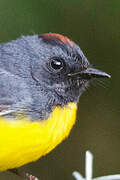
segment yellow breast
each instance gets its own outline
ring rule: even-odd
[[[64,139],[69,135],[71,129],[75,122],[76,116],[77,105],[74,103],[69,103],[66,107],[60,108],[62,107],[56,107],[48,119],[43,121],[36,122],[32,122],[27,119],[22,120],[8,121],[7,121],[3,118],[0,119],[0,171],[10,169],[21,166],[27,163],[34,161],[38,159],[49,152],[54,148]]]

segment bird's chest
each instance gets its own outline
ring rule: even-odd
[[[7,122],[3,119],[0,120],[0,168],[1,172],[3,170],[10,169],[21,166],[27,163],[34,161],[38,159],[42,156],[48,153],[53,149],[64,139],[69,135],[70,131],[74,124],[75,123],[77,106],[75,103],[71,103],[67,106],[63,108],[59,107],[56,107],[48,119],[43,121],[36,122],[32,122],[25,120],[21,120],[9,122]]]

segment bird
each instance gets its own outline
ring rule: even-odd
[[[37,180],[37,177],[27,173],[19,171],[19,167],[23,166],[23,165],[37,160],[51,151],[66,138],[67,138],[76,120],[76,115],[79,99],[83,92],[85,91],[92,79],[101,78],[110,78],[110,75],[93,67],[89,62],[78,45],[67,37],[63,35],[55,33],[46,33],[42,34],[37,34],[25,36],[22,36],[10,42],[0,44],[0,171],[4,171],[8,170],[20,176],[24,179],[33,180]]]

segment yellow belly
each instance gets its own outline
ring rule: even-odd
[[[35,122],[30,122],[29,120],[25,119],[23,120],[7,121],[3,118],[0,119],[0,171],[2,171],[13,168],[18,167],[30,162],[34,161],[38,159],[49,152],[54,148],[64,139],[69,135],[71,129],[75,122],[76,116],[77,105],[74,103],[69,103],[66,107],[62,108],[60,107],[56,107],[48,119],[43,121]]]

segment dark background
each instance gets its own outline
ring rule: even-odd
[[[94,155],[94,176],[98,176],[111,174],[120,173],[120,93],[120,85],[119,81],[120,73],[120,0],[31,0],[27,1],[23,0],[0,0],[0,42],[6,42],[16,38],[22,35],[28,35],[36,33],[53,32],[61,33],[66,35],[79,44],[81,48],[91,63],[96,67],[101,69],[112,75],[112,79],[108,80],[95,81],[88,90],[83,95],[80,100],[77,121],[68,139],[61,144],[53,151],[48,155],[35,162],[24,167],[24,169],[39,177],[42,180],[73,180],[72,173],[75,169],[84,174],[84,165],[85,151],[89,149]],[[0,180],[18,180],[21,179],[8,172],[4,172],[0,174]]]

